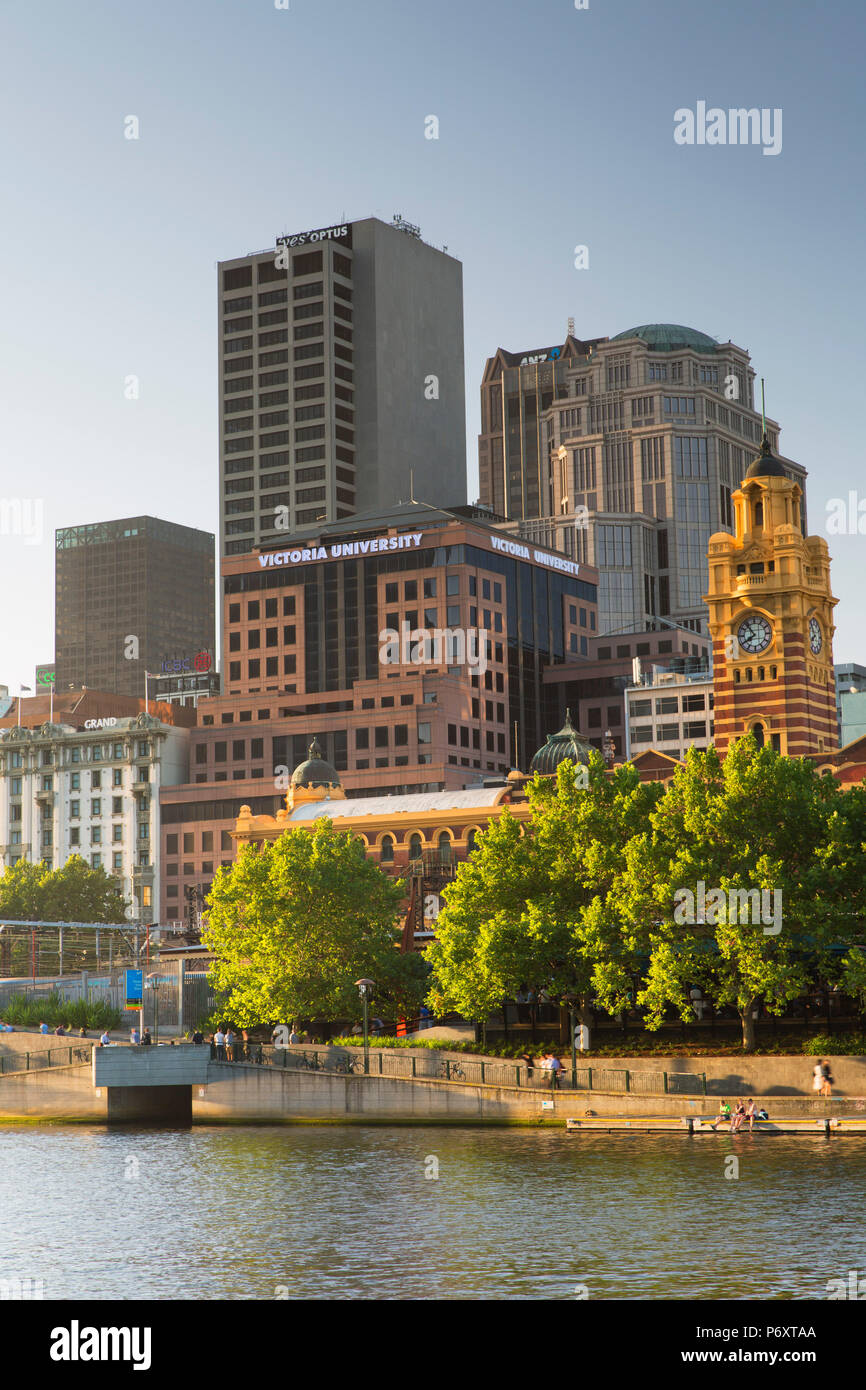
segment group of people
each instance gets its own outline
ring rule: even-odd
[[[152,1038],[149,1028],[145,1027],[141,1035],[137,1026],[130,1029],[130,1041],[131,1045],[136,1046],[140,1045],[145,1046],[152,1045]]]
[[[53,1030],[54,1035],[60,1037],[72,1035],[72,1029],[66,1027],[61,1021]],[[48,1035],[51,1030],[48,1024],[42,1021],[39,1026],[40,1035]],[[85,1038],[88,1036],[85,1027],[83,1026],[78,1029],[78,1037]],[[6,1031],[12,1031],[10,1026]]]
[[[733,1110],[729,1102],[725,1098],[720,1101],[718,1118],[711,1127],[715,1132],[720,1124],[730,1121],[730,1133],[737,1133],[747,1118],[749,1122],[749,1132],[753,1131],[755,1120],[768,1120],[769,1116],[765,1109],[759,1108],[755,1099],[751,1098],[747,1105],[740,1099]]]

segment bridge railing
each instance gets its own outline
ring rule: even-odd
[[[40,1070],[52,1067],[71,1065],[91,1062],[92,1048],[86,1045],[66,1045],[43,1050],[0,1054],[0,1076],[13,1073]]]

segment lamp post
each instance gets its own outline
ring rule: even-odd
[[[369,1041],[368,1018],[368,1002],[375,984],[373,980],[362,978],[355,982],[361,998],[363,1007],[364,1066],[364,1075],[369,1074]]]
[[[576,1083],[576,1046],[574,1006],[576,1001],[576,997],[573,993],[569,993],[562,996],[563,1001],[566,1005],[568,1009],[570,1024],[570,1034],[572,1069],[572,1088],[574,1088]]]

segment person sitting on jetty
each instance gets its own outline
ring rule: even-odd
[[[719,1105],[719,1113],[715,1122],[711,1127],[715,1132],[719,1124],[730,1118],[731,1114],[731,1108],[726,1099],[721,1099]]]
[[[746,1114],[746,1108],[742,1099],[739,1099],[731,1119],[730,1133],[734,1133],[738,1132],[742,1124]]]
[[[822,1080],[820,1093],[823,1098],[830,1099],[832,1095],[832,1089],[833,1079],[830,1068],[829,1063],[823,1063],[821,1068],[822,1074]]]
[[[753,1096],[749,1101],[746,1111],[746,1116],[749,1120],[749,1125],[750,1133],[753,1132],[754,1121],[758,1116],[758,1107]]]

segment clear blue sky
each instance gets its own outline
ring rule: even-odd
[[[484,360],[498,347],[531,347],[562,339],[569,314],[582,336],[610,335],[648,320],[681,322],[744,346],[767,383],[768,412],[782,423],[781,448],[809,468],[810,530],[823,532],[827,500],[860,488],[863,497],[864,136],[866,113],[862,68],[866,12],[861,0],[731,0],[714,8],[691,0],[595,0],[582,12],[569,0],[291,0],[288,12],[268,0],[6,1],[0,12],[3,209],[0,336],[0,498],[43,499],[42,543],[0,534],[0,683],[32,685],[34,664],[53,659],[53,535],[55,527],[145,513],[217,530],[216,261],[270,245],[278,234],[397,210],[464,262],[469,495],[475,497],[479,383]],[[783,152],[768,158],[756,147],[680,147],[673,142],[674,110],[707,106],[782,108]],[[830,537],[837,612],[836,660],[866,660],[862,536]],[[589,246],[590,270],[574,270],[573,247]],[[140,377],[140,400],[123,399],[128,374]],[[140,118],[140,140],[123,139],[127,115]],[[424,118],[439,117],[440,139],[424,139]]]

